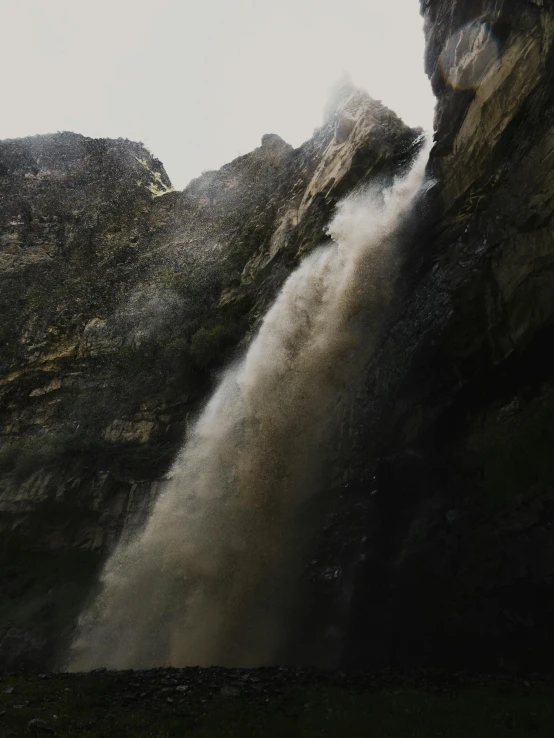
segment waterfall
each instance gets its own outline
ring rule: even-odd
[[[409,172],[384,191],[372,188],[343,199],[328,230],[333,242],[312,252],[289,277],[242,360],[227,370],[173,465],[169,478],[144,528],[117,548],[102,570],[100,595],[81,617],[68,668],[74,672],[101,667],[116,668],[199,665],[253,666],[271,662],[280,641],[280,606],[298,561],[290,542],[299,508],[317,492],[323,431],[342,393],[374,350],[397,273],[397,236],[422,187],[429,144],[423,147]]]

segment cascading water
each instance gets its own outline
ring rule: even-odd
[[[299,509],[316,490],[322,428],[331,416],[341,392],[372,353],[396,275],[396,236],[422,188],[429,145],[423,147],[410,171],[384,192],[369,190],[343,200],[328,230],[334,241],[308,256],[286,282],[242,361],[227,371],[174,464],[169,479],[144,528],[129,541],[121,543],[103,569],[100,595],[80,619],[78,635],[72,648],[69,670],[77,671],[98,668],[145,668],[159,666],[209,665],[252,666],[270,662],[278,645],[281,598],[297,563],[289,539]]]

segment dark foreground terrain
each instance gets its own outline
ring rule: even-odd
[[[459,673],[425,672],[399,675],[388,672],[379,675],[305,671],[281,667],[254,670],[196,669],[161,669],[139,672],[95,672],[88,674],[5,674],[0,677],[0,737],[37,735],[165,738],[171,736],[236,737],[335,736],[354,738],[358,736],[429,738],[480,738],[554,735],[554,678],[493,676],[470,677]]]

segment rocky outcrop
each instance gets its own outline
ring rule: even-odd
[[[277,135],[265,135],[259,148],[214,172],[206,172],[182,192],[173,192],[162,165],[141,145],[126,141],[98,141],[67,133],[3,142],[0,148],[0,267],[3,345],[0,367],[1,426],[0,527],[4,539],[55,548],[76,546],[106,550],[138,504],[145,510],[186,431],[187,424],[211,384],[211,377],[252,328],[300,256],[326,238],[324,230],[336,201],[347,191],[370,177],[390,176],[408,161],[417,134],[367,94],[349,89],[311,141],[295,151]],[[44,508],[48,508],[52,525],[45,525]]]

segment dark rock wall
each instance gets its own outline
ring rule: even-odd
[[[435,140],[428,171],[436,181],[427,200],[427,216],[406,240],[404,269],[395,316],[355,403],[346,416],[341,502],[331,517],[310,573],[317,609],[333,613],[330,624],[321,622],[313,652],[340,653],[347,663],[464,665],[476,668],[520,665],[549,667],[553,657],[554,573],[554,463],[551,449],[554,430],[552,340],[553,336],[554,90],[554,8],[547,2],[423,1],[427,41],[426,68],[438,99]]]

